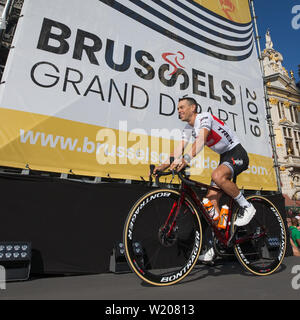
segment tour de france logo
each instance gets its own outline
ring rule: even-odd
[[[177,73],[179,67],[183,69],[186,68],[180,63],[179,63],[178,59],[183,60],[185,59],[185,54],[179,51],[176,53],[169,53],[171,52],[164,53],[162,54],[162,58],[173,67],[173,72],[169,74],[171,76]],[[169,60],[172,58],[173,61]]]
[[[222,8],[222,9],[226,15],[229,20],[233,21],[233,19],[231,15],[233,13],[236,11],[236,7],[235,6],[232,2],[231,0],[219,0],[220,4]]]

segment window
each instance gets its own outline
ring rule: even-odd
[[[294,114],[294,110],[293,107],[290,107],[290,111],[291,121],[294,122],[295,122]]]
[[[292,129],[290,128],[283,127],[283,133],[285,142],[286,150],[287,155],[295,155],[295,151],[293,141]],[[294,132],[294,136],[296,133],[297,132]],[[298,144],[299,146],[299,143]],[[296,146],[297,148],[297,145]]]
[[[284,126],[283,129],[283,133],[285,138],[287,135],[287,130]]]
[[[295,121],[293,122],[299,123],[298,110],[299,109],[295,106],[292,106],[291,109],[293,110]]]
[[[278,112],[279,118],[280,120],[282,118],[281,114],[280,105],[280,101],[277,105]]]
[[[299,123],[298,109],[297,106],[290,106],[290,113],[291,121],[295,123]]]
[[[285,112],[285,108],[283,102],[279,102],[280,107],[283,118],[286,118]]]
[[[285,139],[286,145],[286,150],[288,155],[295,155],[293,144],[293,140],[289,138],[287,138]]]
[[[300,157],[300,137],[299,139],[300,135],[300,132],[296,131],[294,131],[295,141],[296,149],[298,157],[299,155]]]
[[[277,107],[278,107],[278,111],[279,119],[281,119],[286,118],[285,113],[284,107],[283,103],[279,101]]]
[[[299,143],[297,140],[296,144],[296,148],[298,153],[298,156],[300,156],[300,150]]]

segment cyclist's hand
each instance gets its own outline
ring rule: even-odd
[[[153,171],[153,175],[155,175],[159,172],[163,172],[165,170],[169,167],[169,164],[162,164],[162,165],[155,167],[155,169]]]
[[[188,166],[188,163],[183,159],[177,159],[171,164],[170,169],[171,170],[176,170],[178,172],[182,170]]]

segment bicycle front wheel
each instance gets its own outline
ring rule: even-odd
[[[278,269],[282,262],[285,255],[286,247],[286,232],[284,222],[277,208],[267,199],[261,196],[251,196],[246,199],[256,208],[256,214],[249,224],[243,227],[238,227],[237,232],[237,243],[234,248],[236,256],[240,262],[247,270],[256,275],[264,276],[272,274]],[[235,212],[232,220],[235,221],[240,209]],[[233,224],[234,230],[236,228]]]
[[[185,198],[180,206],[180,193],[174,190],[164,189],[159,189],[148,193],[141,198],[132,208],[127,218],[124,229],[124,243],[127,261],[132,270],[143,280],[153,285],[160,286],[165,286],[175,284],[187,276],[193,268],[198,259],[202,243],[202,230],[199,215],[191,202]]]

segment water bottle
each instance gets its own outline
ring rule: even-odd
[[[223,205],[221,209],[219,222],[218,223],[218,228],[221,229],[226,229],[228,221],[229,207],[227,205]]]
[[[219,217],[219,216],[210,200],[206,198],[204,198],[202,204],[203,202],[203,204],[207,211],[209,215],[212,220],[217,221]]]

